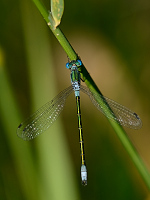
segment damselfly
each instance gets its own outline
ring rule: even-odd
[[[108,118],[118,123],[119,124],[130,128],[137,129],[141,128],[142,123],[138,115],[127,108],[110,99],[99,94],[92,90],[90,90],[86,87],[80,84],[81,79],[79,70],[78,69],[82,64],[81,60],[76,60],[66,63],[66,67],[71,70],[70,76],[72,85],[67,88],[59,93],[56,97],[44,105],[32,115],[18,126],[17,135],[24,140],[29,140],[33,139],[42,133],[50,127],[57,118],[63,109],[67,98],[74,90],[76,100],[77,110],[78,123],[79,135],[80,146],[81,160],[81,180],[83,185],[87,185],[87,170],[85,162],[84,143],[83,137],[81,117],[80,104],[80,91],[81,91],[88,95],[93,103],[97,108],[100,111]]]

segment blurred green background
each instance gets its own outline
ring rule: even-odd
[[[117,200],[150,199],[150,194],[134,165],[105,117],[97,111],[86,95],[81,94],[81,106],[83,130],[85,143],[86,162],[88,171],[88,186],[82,187],[80,179],[80,156],[75,99],[73,93],[68,99],[64,110],[53,126],[42,135],[30,142],[26,142],[17,137],[16,130],[19,124],[33,112],[60,92],[70,85],[70,73],[65,67],[67,56],[49,29],[32,1],[17,1],[0,0],[0,7],[0,129],[0,199],[31,200],[45,200],[49,199],[56,200],[84,200],[113,199]],[[103,1],[105,0],[72,1],[66,0],[64,13],[60,27],[75,50],[81,58],[87,69],[104,95],[124,105],[137,113],[143,121],[143,128],[137,131],[126,129],[127,133],[147,167],[150,170],[150,136],[149,132],[150,110],[150,39],[150,2],[146,0],[142,1],[125,0]],[[50,11],[49,1],[45,0],[43,2]]]

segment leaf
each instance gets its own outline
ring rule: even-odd
[[[64,9],[64,0],[51,0],[51,13],[54,20],[55,28],[60,24]]]

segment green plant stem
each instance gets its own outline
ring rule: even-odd
[[[141,175],[147,186],[150,190],[150,175],[146,167],[141,159],[135,149],[131,143],[122,127],[118,124],[108,119],[113,128],[127,151],[129,154],[136,167]],[[53,28],[49,22],[49,13],[46,9],[44,5],[38,0],[33,0],[33,1],[42,15],[49,26],[51,30],[68,56],[70,60],[76,60],[78,57],[77,53],[74,50],[62,32],[58,27],[55,29],[53,29]],[[83,64],[80,69],[81,77],[84,81],[88,87],[88,88],[93,90],[98,93],[101,94],[101,93],[96,85],[88,72],[84,66]]]
[[[49,25],[50,28],[53,33],[59,42],[60,44],[63,48],[67,54],[71,61],[72,60],[76,60],[78,56],[77,55],[72,47],[62,32],[58,27],[55,29],[53,29],[53,26]],[[43,3],[38,0],[33,0],[33,1],[38,9],[48,25],[50,21],[49,19],[50,13],[48,10],[47,11]]]

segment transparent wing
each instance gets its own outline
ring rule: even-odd
[[[66,99],[73,91],[72,86],[70,86],[61,92],[53,99],[44,105],[33,114],[26,120],[19,125],[17,131],[17,135],[23,139],[24,140],[29,140],[33,139],[42,133],[50,127],[58,117],[64,107]]]
[[[100,111],[108,118],[122,125],[132,129],[138,129],[142,127],[142,122],[138,115],[134,112],[130,110],[124,106],[108,98],[98,94],[93,91],[90,91],[87,87],[83,86],[81,86],[81,91],[88,95],[90,98],[92,102],[96,107],[99,111]],[[110,108],[108,111],[108,107]]]

